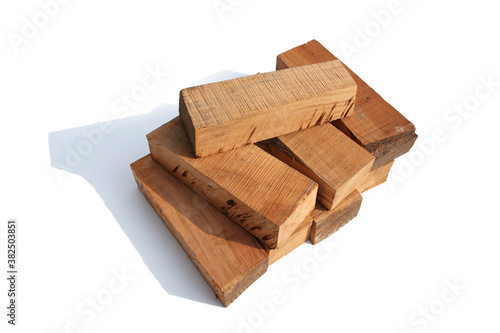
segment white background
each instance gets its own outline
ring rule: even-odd
[[[222,0],[231,8],[219,15],[212,1],[70,1],[61,5],[45,23],[38,1],[4,1],[0,6],[0,51],[1,233],[1,270],[6,272],[5,245],[6,220],[15,217],[19,224],[18,326],[6,325],[7,280],[0,282],[0,332],[282,332],[500,332],[499,242],[497,125],[500,89],[498,83],[488,91],[481,80],[500,81],[499,13],[492,0],[460,1],[401,0],[395,8],[390,1],[306,1]],[[397,161],[391,182],[365,193],[360,215],[319,248],[307,243],[277,263],[228,308],[222,307],[193,265],[136,188],[128,164],[148,153],[145,134],[175,116],[179,90],[198,81],[226,78],[236,75],[225,71],[249,74],[274,70],[276,55],[314,38],[319,40],[416,125],[419,139],[413,151]],[[112,119],[112,132],[94,136],[96,143],[72,171],[64,172],[51,166],[86,139],[82,133],[99,127],[89,125]],[[122,94],[130,94],[148,76],[148,67],[170,73],[135,106],[116,110]],[[39,28],[16,46],[12,39],[23,35],[24,17],[32,22],[34,14]],[[393,14],[378,23],[373,13],[390,10]],[[103,303],[94,310],[86,303],[97,296]],[[269,305],[275,292],[283,294],[280,304]],[[124,272],[130,279],[122,284],[113,277]],[[465,108],[461,115],[452,110],[455,105]],[[461,287],[453,292],[448,285],[457,283]],[[427,318],[420,313],[430,307]],[[325,246],[335,249],[329,255]],[[359,31],[370,33],[365,39]]]

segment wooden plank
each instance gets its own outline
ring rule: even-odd
[[[364,187],[359,191],[362,193],[383,183],[388,179],[389,173],[394,163],[394,161],[392,161],[376,169],[371,171],[368,176],[364,183]]]
[[[193,155],[189,141],[178,117],[148,135],[151,154],[154,160],[222,212],[271,248],[276,248],[292,234],[314,208],[318,186],[315,182],[275,158],[253,144],[223,153],[201,158],[197,158]]]
[[[311,230],[310,239],[312,244],[316,244],[327,238],[357,216],[361,205],[362,198],[358,191],[354,191],[337,206],[332,210],[328,210],[318,202],[315,208],[311,214],[314,220]]]
[[[328,122],[345,116],[352,109],[356,93],[356,85],[340,61],[333,61],[293,68],[282,71],[261,74],[188,88],[181,91],[180,98],[180,115],[196,156],[200,157],[231,150],[235,148]]]
[[[309,238],[313,220],[312,216],[309,215],[293,234],[286,240],[283,245],[276,249],[269,249],[269,265],[273,264],[284,256],[291,252],[299,246],[306,242]]]
[[[268,254],[261,244],[252,236],[214,208],[200,197],[170,174],[164,170],[148,155],[132,164],[131,168],[139,188],[188,255],[190,259],[224,305],[228,306],[235,299],[267,270],[268,264]],[[197,201],[198,207],[192,204]]]
[[[372,167],[375,158],[361,147],[351,140],[331,124],[329,123],[258,143],[262,148],[315,181],[319,184],[318,199],[327,209],[332,209],[355,190],[364,188],[364,182]]]
[[[409,151],[417,138],[414,125],[409,121],[370,87],[358,76],[346,66],[347,70],[352,76],[358,88],[354,111],[344,118],[335,121],[334,124],[343,130],[349,136],[368,151],[375,156],[374,169],[386,164]],[[277,69],[283,69],[335,60],[339,60],[325,48],[315,40],[309,42],[281,54],[277,58]]]

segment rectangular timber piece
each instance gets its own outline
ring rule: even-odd
[[[328,210],[318,202],[315,208],[311,214],[314,220],[311,230],[310,237],[312,244],[316,244],[327,238],[357,216],[362,202],[362,198],[358,191],[354,191],[337,206],[332,210]]]
[[[332,209],[354,191],[366,188],[364,183],[372,168],[374,157],[354,142],[331,124],[329,123],[261,142],[258,144],[265,150],[318,183],[319,187],[318,194],[318,200],[328,209]]]
[[[201,157],[227,151],[246,145],[338,119],[347,115],[353,107],[356,94],[356,84],[340,61],[336,60],[322,63],[288,69],[282,71],[265,73],[183,89],[180,94],[180,115],[196,156]]]
[[[334,124],[341,129],[349,136],[368,151],[376,157],[373,169],[386,164],[409,151],[417,138],[414,125],[410,122],[352,71],[346,66],[347,70],[353,78],[357,85],[357,94],[354,111],[344,118],[335,121]],[[277,56],[277,69],[279,70],[329,61],[339,60],[317,41],[313,40]]]
[[[188,255],[190,259],[224,305],[227,306],[232,302],[267,270],[268,264],[268,256],[267,252],[257,239],[235,224],[226,216],[222,214],[174,177],[163,169],[148,155],[132,164],[131,168],[139,188]],[[198,208],[192,204],[194,200],[198,203]]]
[[[223,153],[201,158],[195,158],[180,119],[176,118],[147,135],[152,156],[155,161],[231,219],[271,248],[276,248],[290,236],[311,212],[315,204],[318,186],[315,182],[267,153],[253,144]]]

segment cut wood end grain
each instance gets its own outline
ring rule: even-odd
[[[131,167],[138,186],[141,191],[187,254],[196,267],[224,305],[227,306],[266,271],[268,266],[268,253],[257,239],[235,224],[227,217],[218,211],[156,163],[149,155],[131,164]],[[199,207],[193,206],[193,202],[197,202]]]
[[[357,88],[354,81],[341,62],[336,60],[328,62],[292,68],[277,72],[271,72],[183,89],[180,94],[180,103],[179,112],[195,155],[201,157],[231,150],[235,148],[328,122],[346,116],[353,108]]]

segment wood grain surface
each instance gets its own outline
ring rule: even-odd
[[[330,236],[341,228],[346,224],[357,216],[362,202],[362,198],[358,191],[354,191],[337,206],[332,210],[328,210],[318,202],[315,208],[311,214],[314,220],[311,230],[310,237],[312,244],[317,244]]]
[[[149,155],[131,164],[138,187],[185,251],[190,259],[224,305],[227,306],[267,270],[268,264],[268,254],[259,241],[209,204],[190,189],[156,163]]]
[[[368,176],[364,183],[364,185],[360,190],[361,194],[362,193],[370,189],[382,184],[387,181],[390,171],[394,163],[394,161],[392,161],[376,169],[371,171]]]
[[[386,101],[356,74],[346,66],[357,85],[357,94],[354,111],[344,118],[334,121],[334,125],[343,130],[346,134],[376,157],[373,168],[374,169],[386,164],[409,151],[417,138],[414,125]],[[284,69],[329,61],[339,60],[315,39],[281,54],[277,56],[277,70]]]
[[[295,249],[304,243],[309,239],[313,220],[312,216],[309,215],[304,221],[290,237],[285,241],[283,245],[276,249],[269,249],[269,265],[273,264],[284,256],[290,253]]]
[[[372,167],[374,160],[373,156],[346,136],[331,124],[327,124],[317,126],[301,131],[289,134],[259,143],[262,148],[315,181],[319,184],[318,199],[326,208],[332,209],[342,201],[355,190],[365,189],[365,181]]]
[[[236,223],[244,228],[271,248],[276,248],[291,235],[310,213],[314,207],[318,184],[267,153],[253,144],[226,152],[202,158],[195,158],[180,120],[178,117],[147,135],[151,153],[154,160]]]
[[[328,122],[345,116],[352,110],[356,93],[356,84],[340,61],[336,60],[328,62],[287,69],[282,71],[259,74],[236,79],[187,88],[180,92],[180,115],[196,156],[201,157],[231,150],[235,148]]]

